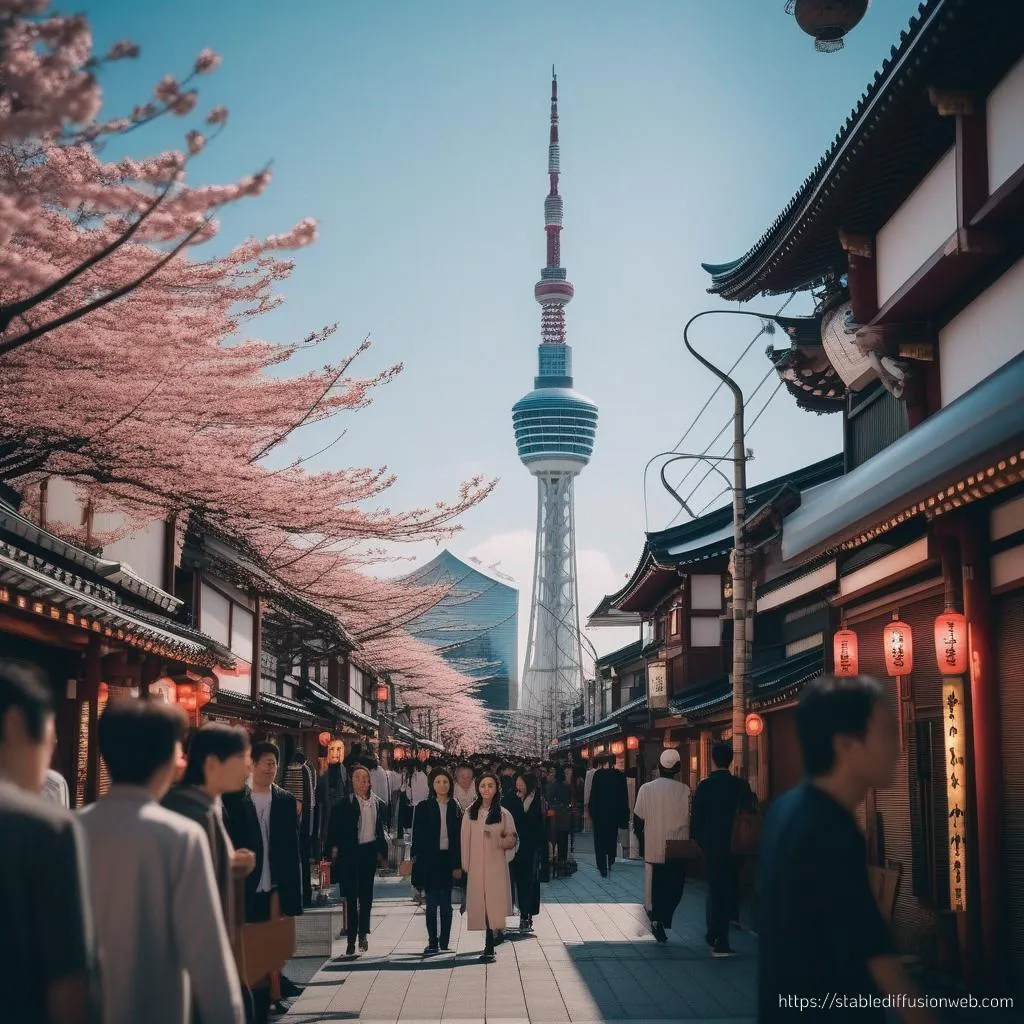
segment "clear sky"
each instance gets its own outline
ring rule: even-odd
[[[642,470],[650,455],[675,446],[714,384],[681,348],[681,327],[690,314],[715,305],[699,263],[737,259],[763,233],[814,167],[917,6],[912,0],[876,2],[840,54],[820,55],[777,0],[524,0],[503,4],[464,0],[291,0],[92,0],[86,4],[100,51],[124,36],[142,45],[142,58],[104,71],[108,114],[128,112],[164,73],[185,74],[198,50],[209,45],[225,57],[221,70],[202,81],[201,111],[222,103],[232,112],[228,129],[194,166],[192,181],[231,181],[274,160],[274,182],[264,197],[241,204],[224,218],[223,242],[285,230],[305,215],[320,222],[320,241],[298,255],[296,273],[283,289],[288,301],[261,324],[261,336],[287,341],[338,320],[332,359],[372,335],[363,373],[403,360],[406,371],[350,422],[347,437],[313,465],[389,465],[399,476],[390,505],[426,504],[455,493],[458,481],[477,473],[501,478],[496,494],[468,516],[452,550],[500,567],[520,580],[522,633],[527,615],[536,501],[535,483],[516,458],[510,408],[533,385],[540,315],[531,293],[543,264],[549,82],[553,62],[559,77],[564,224],[561,257],[577,293],[566,313],[577,387],[601,407],[596,451],[576,490],[582,614],[623,583],[641,552],[645,522]],[[841,450],[840,419],[800,412],[783,389],[750,432],[750,483],[763,481]],[[723,317],[699,323],[694,340],[727,365],[749,341],[754,320]],[[721,392],[687,440],[686,450],[701,451],[730,418],[731,400]],[[138,156],[176,145],[190,124],[185,118],[129,136]],[[761,338],[736,374],[748,394],[769,368]],[[654,478],[648,489],[651,529],[665,527],[676,511]],[[316,452],[337,430],[306,430],[293,451]],[[633,638],[615,629],[588,633],[601,651]],[[699,508],[712,501],[719,489],[710,479],[693,498]],[[773,376],[752,401],[748,423],[778,382]],[[768,299],[750,307],[776,310],[781,300]],[[432,547],[407,552],[426,562]],[[800,296],[789,311],[808,311]]]

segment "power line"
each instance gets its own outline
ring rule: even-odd
[[[673,447],[674,451],[679,449],[696,425],[700,418],[720,391],[724,386],[724,382],[719,382],[680,439]],[[759,331],[755,334],[728,371],[730,376],[760,337],[765,333],[773,329],[763,324]],[[797,292],[793,291],[778,310],[776,315],[781,314],[795,297]]]
[[[777,385],[756,415],[747,427],[747,432],[749,437],[749,431],[751,431],[773,400],[781,388],[784,382],[780,379]],[[705,473],[704,477],[701,478],[687,497],[687,504],[699,488],[711,473],[711,469],[708,469]],[[683,510],[679,509],[664,529],[670,528],[675,523],[682,511]],[[754,393],[759,390],[761,385],[760,384]],[[771,370],[768,375],[775,371]],[[702,515],[706,509],[701,512]],[[747,403],[744,404],[745,409]],[[752,393],[751,398],[754,398]]]

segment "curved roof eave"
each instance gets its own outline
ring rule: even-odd
[[[794,290],[792,286],[775,289],[760,287],[758,279],[768,261],[782,249],[793,245],[800,226],[813,212],[829,182],[857,148],[861,136],[870,129],[870,123],[885,105],[885,97],[891,85],[902,81],[901,74],[919,46],[930,38],[927,30],[952,9],[962,9],[966,0],[923,0],[916,13],[848,117],[830,146],[787,205],[757,243],[742,258],[721,264],[703,263],[702,267],[712,276],[712,284],[708,291],[731,300],[745,300],[764,292],[774,294]],[[804,290],[820,282],[820,276],[814,276],[794,289]]]

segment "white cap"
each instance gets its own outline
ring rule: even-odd
[[[682,761],[679,752],[675,749],[669,748],[662,751],[659,761],[660,766],[666,770],[670,770],[678,767]]]

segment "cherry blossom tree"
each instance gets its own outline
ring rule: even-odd
[[[486,737],[486,720],[469,681],[401,628],[443,595],[443,590],[384,581],[365,574],[387,543],[450,538],[460,515],[486,497],[494,483],[477,478],[464,483],[453,500],[397,511],[381,503],[395,477],[385,466],[309,471],[307,464],[341,442],[343,429],[318,450],[281,465],[280,448],[300,430],[363,409],[402,366],[360,376],[354,371],[370,342],[305,374],[281,372],[295,355],[336,344],[333,325],[287,345],[249,336],[256,319],[281,301],[274,288],[295,269],[283,254],[314,242],[317,225],[308,219],[280,235],[246,241],[225,252],[202,255],[218,233],[217,213],[229,204],[259,196],[270,183],[269,168],[260,169],[232,184],[191,187],[185,173],[229,121],[223,106],[199,113],[196,81],[219,65],[217,54],[204,50],[181,81],[167,75],[156,84],[151,98],[124,115],[102,118],[101,74],[140,50],[127,40],[97,58],[85,18],[48,13],[47,0],[0,0],[0,479],[23,493],[26,510],[41,509],[47,479],[72,480],[89,508],[124,515],[122,533],[166,515],[199,517],[245,546],[284,587],[343,619],[381,668],[398,675],[409,698],[435,710],[452,741],[472,746]],[[141,159],[104,160],[105,144],[166,116],[202,120],[183,133],[183,150]],[[97,536],[88,523],[47,524],[77,542],[99,547],[112,537]]]

